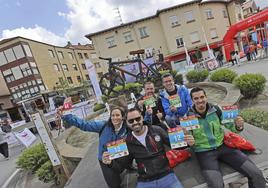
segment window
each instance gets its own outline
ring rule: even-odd
[[[216,28],[214,28],[210,29],[211,40],[212,39],[218,38]]]
[[[205,14],[207,19],[213,19],[214,18],[212,12],[212,10],[211,9],[207,9],[206,11],[205,9]]]
[[[46,89],[44,85],[39,85],[39,87],[41,91],[45,91]]]
[[[53,66],[56,71],[60,71],[58,64],[53,64]]]
[[[64,59],[63,52],[59,51],[58,50],[58,55],[60,59]]]
[[[19,66],[17,66],[12,68],[11,69],[13,74],[15,78],[15,80],[22,78],[23,78],[23,75]]]
[[[0,66],[5,65],[3,64],[7,64],[7,60],[3,52],[0,52]]]
[[[69,84],[73,84],[72,78],[71,77],[67,77],[67,80]]]
[[[89,59],[89,57],[87,53],[84,53],[84,55],[85,59]]]
[[[79,59],[83,59],[82,53],[78,53],[78,55]]]
[[[228,15],[226,10],[223,10],[223,16],[224,18],[228,18]]]
[[[81,64],[83,70],[86,70],[86,65],[85,64]]]
[[[39,74],[39,72],[37,68],[37,66],[35,62],[30,62],[30,65],[33,72],[33,74]]]
[[[85,76],[87,80],[90,80],[90,78],[88,74],[85,75]]]
[[[96,59],[97,58],[97,54],[95,53],[91,53],[91,58],[92,58]]]
[[[129,32],[127,32],[123,33],[124,39],[125,39],[125,43],[132,42],[133,41],[130,30]]]
[[[62,67],[64,71],[68,71],[68,67],[67,64],[62,64]]]
[[[8,61],[8,62],[12,62],[16,60],[16,58],[14,54],[12,49],[8,49],[4,51],[4,53]]]
[[[53,58],[55,57],[54,52],[52,50],[48,50],[49,56]]]
[[[29,57],[33,57],[29,46],[26,44],[24,44],[23,47],[25,51],[27,56]]]
[[[74,59],[72,52],[68,52],[68,55],[70,59]]]
[[[3,72],[4,79],[5,78],[7,83],[9,83],[15,80],[15,78],[11,70],[9,69]]]
[[[181,37],[177,37],[176,39],[176,43],[177,47],[181,47],[184,46],[183,38]]]
[[[138,29],[140,34],[140,37],[143,38],[148,37],[149,36],[147,32],[147,28],[146,27],[142,27]]]
[[[116,46],[115,39],[113,35],[112,37],[110,37],[106,38],[106,41],[108,48],[111,48]]]
[[[171,26],[174,27],[180,25],[179,22],[178,17],[176,16],[170,16],[169,18]]]
[[[197,31],[195,32],[190,33],[191,42],[194,43],[200,42],[199,36]]]
[[[73,69],[76,71],[78,70],[77,65],[76,64],[72,64]]]
[[[14,47],[13,46],[13,50],[17,59],[21,59],[21,58],[25,57],[23,50],[21,45],[19,45]]]
[[[187,11],[189,12],[185,12],[184,15],[186,22],[187,23],[189,23],[195,21],[193,16],[193,12],[191,11]]]
[[[79,76],[77,76],[77,80],[80,84],[81,82],[81,77]]]
[[[25,77],[29,75],[32,75],[32,72],[28,64],[29,63],[25,63],[21,65],[20,64],[20,68],[22,72],[22,73],[24,76]]]
[[[99,62],[95,63],[94,64],[95,68],[100,68],[101,66]]]

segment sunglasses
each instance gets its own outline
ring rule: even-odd
[[[141,116],[131,119],[127,120],[129,124],[130,123],[131,124],[135,122],[133,121],[139,122],[141,120]]]

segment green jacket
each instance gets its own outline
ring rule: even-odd
[[[221,118],[222,112],[220,108],[218,106],[214,105],[208,103],[207,106],[208,110],[205,118],[203,118],[196,112],[194,108],[191,109],[188,113],[188,115],[196,115],[198,118],[200,127],[199,129],[191,130],[190,132],[193,136],[195,140],[195,143],[193,147],[192,147],[195,152],[200,152],[212,150],[217,148],[223,144],[224,134],[224,130],[221,123]],[[225,126],[225,127],[233,132],[238,132],[235,127],[234,123],[227,123],[223,125]]]

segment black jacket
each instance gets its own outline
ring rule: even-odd
[[[135,159],[138,167],[138,175],[139,173],[138,181],[150,181],[161,178],[171,172],[173,170],[169,167],[169,163],[167,158],[165,149],[164,145],[170,146],[168,135],[163,129],[157,126],[148,126],[148,132],[146,136],[146,147],[144,147],[130,132],[126,138],[127,148],[128,146],[129,155],[117,160],[112,163],[112,168],[120,168],[125,167],[129,164],[131,164],[132,160]]]

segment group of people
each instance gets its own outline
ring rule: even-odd
[[[123,107],[115,107],[110,110],[110,117],[108,121],[87,120],[83,120],[71,114],[66,115],[62,115],[63,108],[59,106],[57,115],[61,117],[65,124],[73,125],[85,131],[94,132],[99,133],[99,144],[98,159],[105,180],[109,188],[120,188],[121,181],[120,176],[124,169],[131,168],[132,161],[136,160],[138,176],[137,188],[182,188],[183,186],[170,167],[166,154],[166,146],[170,147],[170,144],[167,129],[180,126],[180,118],[185,116],[194,115],[198,118],[200,128],[189,131],[185,131],[185,139],[189,148],[195,153],[201,169],[201,172],[209,186],[213,188],[224,188],[224,182],[219,165],[219,161],[224,162],[248,178],[248,183],[250,188],[265,188],[265,180],[262,173],[252,161],[243,153],[239,150],[227,147],[224,143],[224,134],[223,125],[230,130],[234,132],[241,132],[244,128],[244,122],[242,117],[238,116],[233,123],[221,124],[222,113],[221,109],[216,105],[208,103],[206,93],[202,88],[196,87],[190,91],[183,85],[178,85],[174,83],[173,75],[167,73],[162,76],[162,83],[164,88],[157,96],[153,82],[145,82],[144,87],[145,95],[139,98],[135,107],[124,111]],[[123,139],[126,143],[128,151],[128,155],[123,157],[111,160],[110,154],[107,150],[107,143]]]

